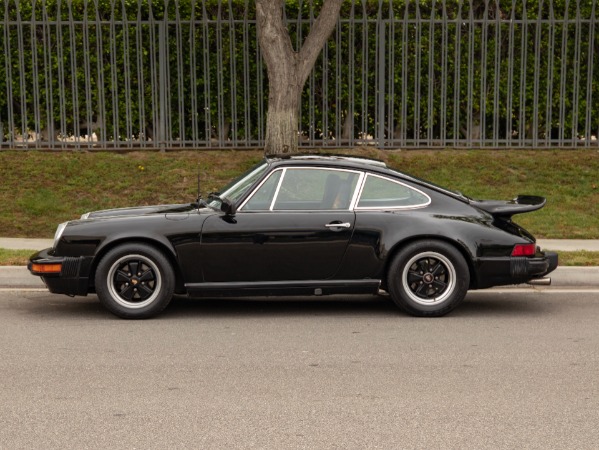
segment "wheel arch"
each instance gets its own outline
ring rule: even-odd
[[[385,260],[384,271],[382,275],[382,282],[384,290],[388,288],[387,281],[388,273],[391,265],[395,257],[402,249],[402,248],[415,242],[424,241],[439,241],[450,245],[459,251],[466,263],[469,271],[470,279],[470,288],[477,285],[478,282],[473,262],[473,257],[471,252],[465,244],[449,238],[445,236],[433,235],[421,235],[417,236],[412,236],[397,243],[390,249]]]
[[[175,249],[171,246],[166,244],[160,240],[149,237],[143,237],[137,236],[135,237],[122,237],[111,241],[100,248],[94,256],[90,270],[89,277],[89,285],[90,291],[95,291],[95,279],[97,268],[100,262],[108,252],[119,246],[126,244],[142,244],[149,245],[161,251],[168,260],[175,274],[175,293],[181,293],[185,291],[181,268],[177,259]]]

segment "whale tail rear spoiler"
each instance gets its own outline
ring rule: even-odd
[[[508,219],[514,215],[535,211],[544,207],[546,203],[546,198],[538,196],[524,195],[520,195],[513,200],[507,201],[485,200],[471,200],[470,204],[478,208],[491,214],[495,217],[500,217]]]

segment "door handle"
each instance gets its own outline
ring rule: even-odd
[[[340,223],[330,223],[325,225],[325,227],[330,228],[350,228],[351,226],[352,225],[348,222],[343,222],[345,223],[338,222]]]

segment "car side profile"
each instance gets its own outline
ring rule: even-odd
[[[557,267],[557,254],[540,250],[533,236],[511,220],[514,215],[543,208],[546,199],[536,196],[520,196],[510,201],[479,201],[389,168],[378,160],[341,156],[302,155],[267,158],[206,200],[185,204],[134,207],[91,212],[58,226],[53,246],[32,256],[28,266],[32,274],[42,277],[50,292],[74,296],[96,293],[103,305],[119,317],[131,319],[149,318],[161,312],[175,294],[199,297],[276,296],[292,295],[375,294],[384,289],[401,310],[416,316],[443,316],[460,304],[469,290],[521,283],[549,284],[548,274]]]

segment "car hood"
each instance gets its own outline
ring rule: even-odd
[[[520,195],[512,200],[508,201],[486,200],[470,200],[470,204],[478,208],[491,214],[495,217],[499,217],[510,218],[512,215],[530,212],[541,209],[546,203],[545,197],[525,195]]]
[[[158,214],[181,213],[192,211],[197,209],[197,204],[186,204],[153,205],[149,206],[129,207],[103,210],[89,212],[80,217],[84,219],[131,216],[138,216]]]

